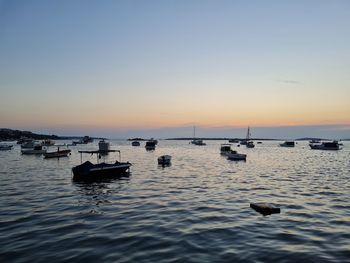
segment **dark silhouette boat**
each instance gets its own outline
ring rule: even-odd
[[[54,158],[69,157],[67,156],[71,154],[71,149],[66,149],[60,150],[60,146],[59,148],[58,146],[56,151],[46,152],[43,154],[45,159]]]
[[[140,142],[138,141],[133,141],[132,144],[132,146],[140,146]]]
[[[309,145],[311,149],[322,150],[339,150],[340,148],[339,143],[336,141],[332,141],[334,142],[323,142],[320,144],[314,144],[310,143]]]
[[[295,142],[293,141],[285,141],[285,142],[280,144],[281,147],[295,147]]]
[[[150,140],[146,142],[145,146],[146,150],[152,151],[150,150],[155,150],[156,146],[156,141],[154,140]]]
[[[160,165],[167,166],[171,165],[171,158],[173,158],[169,155],[163,155],[159,157],[158,158],[158,164]]]
[[[246,143],[246,147],[249,148],[254,148],[255,146],[253,141],[247,141]]]
[[[114,163],[107,163],[105,162],[99,163],[99,159],[102,155],[106,153],[106,151],[102,152],[98,150],[94,151],[78,151],[81,155],[81,163],[82,161],[82,154],[84,153],[94,155],[92,154],[97,154],[97,164],[94,164],[89,161],[87,161],[79,165],[72,168],[73,176],[73,181],[96,181],[118,177],[128,174],[130,170],[131,163],[127,162],[121,162],[120,151],[118,150],[108,150],[108,152],[119,152],[119,161],[115,161]]]
[[[232,151],[231,148],[231,144],[221,144],[220,147],[220,153],[223,155],[225,155],[231,152]]]

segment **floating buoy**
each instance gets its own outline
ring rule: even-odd
[[[280,208],[274,206],[274,205],[266,203],[250,203],[250,207],[254,209],[256,211],[264,215],[269,215],[277,213],[280,213]]]

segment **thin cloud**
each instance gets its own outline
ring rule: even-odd
[[[301,82],[296,80],[280,80],[278,81],[284,83],[289,84],[301,84]]]

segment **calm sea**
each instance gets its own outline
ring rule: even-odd
[[[72,147],[72,155],[68,158],[44,160],[42,156],[25,156],[20,154],[20,148],[16,145],[12,151],[0,152],[0,262],[7,262],[187,262],[350,262],[350,142],[344,142],[344,149],[339,151],[326,151],[310,150],[306,142],[298,142],[295,148],[278,147],[279,141],[262,142],[253,149],[234,146],[240,152],[247,154],[247,162],[229,161],[219,154],[220,141],[207,141],[207,146],[194,146],[185,141],[160,141],[155,151],[147,152],[142,142],[141,147],[132,147],[129,142],[112,140],[111,147],[122,151],[122,160],[131,162],[133,166],[129,177],[99,183],[81,184],[72,182],[71,168],[80,163],[79,149],[97,149],[97,143]],[[248,206],[252,202],[266,202],[275,204],[281,208],[281,213],[263,217]],[[157,165],[157,157],[164,154],[172,155],[172,166],[163,168]],[[95,157],[85,156],[94,162]]]

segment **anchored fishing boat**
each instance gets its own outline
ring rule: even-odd
[[[150,151],[151,150],[155,150],[156,146],[156,142],[154,140],[151,140],[147,141],[145,145],[145,149]]]
[[[138,141],[133,141],[132,144],[132,146],[140,146],[140,142]]]
[[[118,177],[127,174],[130,170],[131,163],[127,162],[121,162],[121,154],[119,150],[108,150],[108,153],[113,152],[119,152],[119,161],[116,160],[114,163],[106,163],[105,161],[99,164],[99,160],[101,157],[101,155],[105,153],[98,150],[95,151],[78,151],[81,155],[81,164],[72,168],[73,176],[73,181],[95,181],[112,178]],[[82,162],[82,154],[92,154],[90,155],[97,154],[97,164],[94,164],[89,161]]]
[[[241,154],[236,151],[231,150],[231,152],[226,154],[227,155],[227,159],[230,160],[236,160],[234,161],[244,160],[244,161],[246,160],[246,156],[248,155],[244,154]]]
[[[67,157],[71,154],[71,150],[69,149],[60,150],[60,146],[59,146],[57,146],[57,150],[56,151],[46,152],[43,154],[45,159],[52,158],[56,158]],[[61,146],[65,146],[66,145],[61,145]]]
[[[21,149],[21,153],[24,154],[29,155],[29,154],[33,155],[38,154],[42,154],[46,153],[47,149],[45,148],[41,145],[36,145],[32,148],[27,148]]]
[[[55,142],[54,140],[46,139],[47,140],[43,140],[41,143],[42,146],[52,146],[56,143]]]
[[[337,141],[334,141],[330,142],[323,142],[320,144],[314,144],[310,143],[309,145],[311,149],[324,150],[339,150],[340,148],[339,143]]]
[[[232,149],[231,151],[231,144],[221,144],[220,147],[220,152],[222,155],[226,155],[230,153],[231,153]]]

